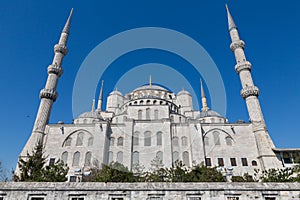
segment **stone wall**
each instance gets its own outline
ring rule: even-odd
[[[300,200],[300,183],[91,183],[33,183],[9,182],[7,183],[0,183],[0,199],[3,200],[127,200],[131,199],[168,200],[204,200],[208,199],[213,200],[244,200],[248,199],[265,200]]]

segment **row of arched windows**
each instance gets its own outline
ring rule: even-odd
[[[72,166],[78,166],[80,165],[80,161],[81,153],[78,151],[74,153],[73,156],[72,162]],[[90,152],[86,152],[85,157],[84,166],[91,166],[92,153]],[[61,156],[61,160],[66,164],[68,160],[68,152],[66,151],[64,152],[63,152]]]
[[[217,145],[221,145],[220,138],[220,133],[216,131],[214,131],[213,134],[213,143],[211,144]],[[226,136],[228,137],[225,137],[225,141],[226,145],[231,146],[232,146],[233,142],[232,138],[230,136]],[[210,145],[210,138],[206,136],[204,138],[204,143],[206,146]]]
[[[152,145],[151,142],[152,141],[151,138],[152,133],[149,131],[144,132],[143,136],[142,134],[141,136],[140,132],[136,131],[135,133],[134,131],[133,138],[133,145],[135,146],[139,146],[140,144],[140,137],[142,137],[144,141],[143,140],[144,146],[150,146]],[[156,145],[158,146],[162,145],[162,132],[157,132],[156,135]]]
[[[172,146],[174,147],[179,146],[179,138],[176,136],[172,138]],[[184,137],[181,137],[181,146],[188,146],[188,138],[186,136],[182,136]]]
[[[147,108],[146,110],[146,114],[145,118],[146,120],[150,120],[151,118],[151,113],[150,108]],[[142,120],[143,118],[143,112],[142,110],[138,110],[138,120]],[[159,112],[156,108],[156,110],[154,110],[154,118],[156,121],[159,117]]]
[[[121,151],[117,152],[117,154],[116,161],[120,163],[123,163],[123,153],[124,152]],[[110,163],[114,161],[114,155],[112,151],[109,151],[108,154],[108,163]]]
[[[183,164],[186,164],[184,165],[189,166],[190,164],[189,159],[190,161],[189,156],[189,152],[185,151],[182,153],[182,160]],[[174,162],[179,160],[179,152],[175,151],[174,151],[172,156],[173,158],[173,160]]]
[[[118,137],[117,140],[117,146],[123,146],[124,141],[123,137]],[[114,137],[110,137],[110,146],[114,146],[115,144],[115,138]]]
[[[83,146],[84,144],[84,134],[83,132],[79,132],[77,135],[76,141],[75,145],[78,146]],[[65,145],[65,147],[73,145],[72,144],[72,138],[70,135],[65,141],[64,147]],[[87,146],[92,146],[93,144],[94,139],[93,136],[90,136],[88,139]]]

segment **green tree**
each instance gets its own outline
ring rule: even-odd
[[[231,182],[255,182],[254,178],[252,177],[254,176],[252,176],[247,173],[246,173],[242,176],[233,176],[231,180],[233,181]]]
[[[26,158],[21,158],[18,163],[19,171],[20,169],[20,174],[18,175],[14,174],[14,181],[35,182],[63,182],[67,180],[66,176],[68,171],[68,166],[64,165],[62,161],[58,161],[55,163],[48,166],[45,166],[46,160],[47,159],[44,155],[43,150],[43,146],[41,142],[39,142],[35,147],[31,155],[28,152]]]
[[[189,173],[188,179],[189,177],[190,182],[225,182],[225,178],[223,177],[222,173],[217,171],[216,168],[209,168],[203,165],[204,164],[198,164],[200,165],[195,165]]]

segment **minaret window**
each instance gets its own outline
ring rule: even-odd
[[[151,132],[148,131],[144,133],[144,146],[151,146]]]
[[[114,152],[110,151],[108,153],[108,163],[109,165],[112,161],[113,163],[113,153]]]
[[[134,146],[138,146],[139,144],[139,134],[140,134],[137,130],[135,133],[134,131],[133,140],[133,144]]]
[[[118,139],[117,146],[123,146],[123,137],[119,137]]]
[[[79,153],[78,151],[74,153],[73,157],[73,161],[72,166],[79,166],[80,156],[80,151]]]
[[[142,110],[138,110],[138,119],[141,120],[142,118]]]
[[[92,137],[91,136],[88,140],[88,146],[92,146],[93,144],[93,142],[94,138]]]
[[[150,108],[147,108],[146,111],[146,119],[149,120],[150,120]]]
[[[83,165],[87,166],[91,166],[91,162],[92,154],[91,152],[87,152],[85,158],[85,164]]]
[[[183,164],[184,164],[189,167],[190,163],[189,165],[189,153],[186,151],[184,151],[183,154]]]
[[[162,132],[157,132],[156,137],[157,135],[157,146],[163,145],[162,144]]]
[[[232,146],[232,139],[228,136],[224,139],[226,140],[226,144],[229,146]]]
[[[178,139],[179,141],[178,137],[174,136],[176,137],[173,137],[172,142],[173,146],[179,146],[179,142]]]
[[[184,136],[181,138],[182,142],[182,146],[188,146],[188,144],[187,137]]]
[[[213,132],[214,144],[216,145],[220,145],[220,141],[219,132],[215,131]]]
[[[117,154],[117,162],[119,163],[123,163],[123,152],[121,151],[120,150]]]
[[[77,136],[76,146],[82,146],[83,144],[84,133],[82,132],[80,132]]]
[[[139,164],[139,152],[135,151],[134,153],[133,151],[133,159],[132,164],[135,165]]]
[[[61,159],[65,165],[66,163],[67,165],[68,156],[68,152],[66,151],[62,153]]]
[[[158,118],[159,111],[157,110],[155,110],[154,113],[154,119],[157,120]]]

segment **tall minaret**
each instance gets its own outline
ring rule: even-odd
[[[242,86],[241,95],[245,100],[249,115],[250,120],[252,124],[254,134],[256,139],[258,151],[258,158],[260,162],[262,169],[275,168],[281,167],[280,163],[276,157],[272,149],[274,145],[268,134],[263,116],[258,98],[259,94],[259,89],[254,85],[251,74],[251,62],[247,61],[244,51],[245,42],[240,39],[238,31],[233,19],[230,13],[227,4],[225,9],[227,10],[229,31],[232,42],[229,48],[233,51],[236,61],[235,70],[239,75]]]
[[[201,93],[202,105],[202,111],[208,111],[209,109],[208,104],[207,106],[207,101],[205,93],[202,82],[201,78],[200,80]]]
[[[50,114],[51,110],[53,104],[57,98],[56,85],[57,87],[58,80],[62,74],[63,70],[62,67],[62,63],[64,56],[69,52],[66,46],[69,35],[71,19],[72,17],[72,13],[73,9],[72,9],[64,27],[60,36],[59,42],[54,47],[54,56],[52,64],[48,68],[48,76],[45,87],[40,92],[40,99],[41,99],[35,122],[33,128],[32,133],[27,143],[22,151],[20,156],[26,156],[27,152],[30,153],[37,143],[43,141],[45,128],[49,121]]]
[[[103,90],[104,80],[102,80],[100,92],[98,101],[97,106],[97,111],[102,111],[102,107],[103,97]]]

